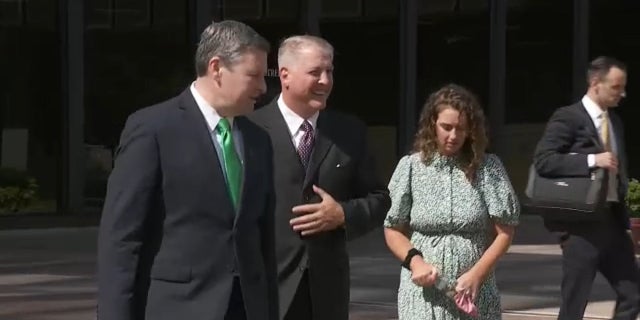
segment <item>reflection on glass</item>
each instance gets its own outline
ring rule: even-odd
[[[360,1],[356,0],[322,0],[322,17],[357,17],[361,15],[361,10]]]
[[[121,28],[142,27],[146,27],[150,26],[151,20],[151,0],[115,0],[115,23],[116,27]]]
[[[111,28],[113,25],[112,14],[113,16],[113,0],[88,0],[85,4],[85,18],[87,27],[92,28]]]
[[[23,17],[23,1],[16,0],[12,1],[0,1],[0,26],[9,26],[22,25],[24,20]]]
[[[266,8],[267,10],[266,14],[267,18],[296,18],[298,13],[298,6],[297,1],[287,0],[263,0],[266,1]]]
[[[57,11],[56,6],[39,1],[30,2],[28,6],[23,6],[26,1],[0,1],[0,24],[4,25],[0,30],[0,69],[2,73],[0,80],[0,142],[2,146],[0,150],[0,215],[55,211],[58,185],[58,172],[60,157],[60,127],[61,111],[60,64],[58,59],[60,50],[58,29],[51,22],[56,20]],[[41,57],[52,57],[45,60]]]
[[[446,2],[442,1],[433,3],[423,1],[418,24],[418,51],[417,56],[418,102],[421,107],[428,95],[447,83],[455,83],[466,87],[479,97],[486,110],[489,94],[489,86],[488,82],[489,74],[488,64],[489,60],[489,10],[478,10],[472,7],[455,6],[453,1]],[[418,108],[418,114],[422,108]]]
[[[223,5],[223,13],[224,19],[234,19],[238,20],[247,19],[259,19],[262,15],[262,1],[258,0],[224,0]]]
[[[122,5],[115,11],[117,23],[114,28],[104,29],[88,29],[86,33],[85,48],[85,143],[86,164],[85,187],[84,193],[87,206],[99,206],[104,197],[107,178],[111,170],[113,153],[118,143],[120,133],[128,115],[138,109],[160,102],[178,94],[187,88],[194,77],[193,64],[193,47],[188,38],[186,3],[181,5],[169,0],[157,0],[152,2],[159,8],[147,7],[149,0],[131,1],[118,0],[116,5]],[[153,12],[161,17],[173,8],[175,17],[171,18],[155,19],[149,27],[145,27],[124,21],[135,16],[147,16]],[[122,9],[125,4],[131,10],[128,18],[117,18],[125,13]]]
[[[367,17],[390,17],[397,16],[398,9],[398,5],[395,1],[381,0],[362,0],[363,8],[363,15]]]
[[[527,3],[517,7],[509,7],[507,16],[508,20],[507,40],[506,119],[507,123],[541,123],[546,121],[555,109],[572,102],[572,40],[573,20],[568,18],[573,16],[571,1],[559,2],[542,1]]]
[[[25,7],[26,15],[26,23],[33,27],[44,28],[52,30],[55,28],[55,22],[56,18],[54,14],[50,14],[57,11],[57,5],[56,1],[46,0],[31,0],[26,2],[26,9]]]

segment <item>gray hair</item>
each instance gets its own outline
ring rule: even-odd
[[[281,44],[278,51],[278,63],[279,67],[286,66],[293,61],[296,54],[305,49],[312,48],[319,48],[327,53],[333,60],[334,48],[330,43],[324,39],[316,36],[308,35],[296,35],[284,39]]]
[[[207,72],[209,61],[217,55],[227,67],[231,67],[241,55],[250,49],[257,49],[268,53],[270,49],[270,43],[248,25],[234,20],[224,20],[226,21],[213,22],[202,32],[195,55],[195,68],[198,76],[204,76]]]

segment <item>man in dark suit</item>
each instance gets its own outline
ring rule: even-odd
[[[274,175],[276,194],[276,248],[280,297],[280,316],[288,320],[347,320],[348,314],[350,277],[346,240],[356,238],[381,225],[390,205],[387,187],[377,178],[372,156],[367,149],[366,126],[356,118],[324,110],[333,84],[333,47],[322,38],[311,36],[294,36],[284,40],[278,51],[279,75],[283,92],[273,102],[250,115],[253,121],[266,129],[271,138],[274,155]]]
[[[268,134],[241,115],[251,111],[256,100],[264,91],[269,43],[249,27],[236,21],[223,21],[209,25],[201,36],[195,57],[197,79],[180,95],[162,103],[137,111],[129,117],[123,131],[113,171],[110,177],[99,234],[98,273],[98,319],[103,320],[179,320],[277,320],[278,314],[275,249],[274,242],[272,155]]]
[[[599,57],[591,62],[587,73],[588,91],[580,102],[558,109],[551,118],[535,152],[534,162],[539,175],[551,177],[578,176],[588,177],[595,168],[604,168],[606,172],[607,203],[597,220],[571,221],[554,220],[550,217],[545,217],[545,224],[550,231],[559,232],[563,255],[563,277],[561,290],[562,302],[558,319],[582,319],[596,271],[600,271],[612,286],[617,295],[617,300],[614,319],[635,319],[640,311],[640,277],[634,256],[633,244],[628,234],[629,218],[624,201],[628,181],[625,155],[623,126],[620,118],[612,110],[624,96],[627,76],[625,64],[609,57]]]

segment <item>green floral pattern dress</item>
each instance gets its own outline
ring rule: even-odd
[[[456,165],[456,159],[437,155],[426,165],[421,159],[420,154],[416,153],[402,158],[396,168],[389,185],[392,203],[384,223],[385,227],[408,225],[412,231],[411,242],[414,247],[422,251],[426,262],[433,264],[444,276],[454,281],[477,262],[492,239],[494,222],[507,225],[517,225],[519,218],[519,203],[501,161],[494,155],[487,154],[482,164],[476,173],[476,178],[473,184],[467,180],[463,171]],[[473,319],[463,313],[459,312],[452,299],[433,287],[424,288],[416,285],[411,281],[411,272],[402,267],[398,298],[399,320],[434,320]],[[493,271],[481,286],[476,303],[480,320],[501,319],[500,298]]]

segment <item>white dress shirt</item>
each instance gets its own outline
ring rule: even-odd
[[[603,116],[604,112],[602,108],[595,103],[591,98],[585,95],[581,101],[594,124],[598,132],[600,137],[602,136],[601,132]],[[609,137],[611,147],[613,153],[617,155],[617,145],[615,137],[616,137],[613,126],[612,127],[610,115],[609,117],[609,125],[608,125],[610,134]],[[594,168],[596,164],[595,163],[595,154],[589,154],[587,160],[588,158],[588,164],[590,168]]]
[[[598,135],[602,138],[602,123],[604,119],[603,114],[604,116],[605,111],[586,95],[582,99],[582,103],[589,114],[593,123],[598,131]],[[610,175],[608,183],[609,185],[609,190],[607,194],[607,201],[619,202],[619,198],[617,190],[618,178],[616,175]],[[616,155],[618,154],[618,147],[616,143],[616,138],[615,133],[611,124],[611,116],[607,117],[609,122],[608,126],[609,130],[609,144],[611,147],[611,152]],[[596,166],[596,157],[593,153],[587,156],[587,163],[591,169]]]
[[[297,149],[304,133],[301,129],[301,125],[306,120],[300,116],[290,109],[285,103],[281,94],[277,101],[278,106],[283,116],[289,130],[289,132],[292,138],[292,142],[297,151]],[[315,132],[317,126],[317,120],[320,112],[317,112],[307,119],[306,119],[311,125]]]
[[[222,149],[222,136],[215,129],[222,117],[217,112],[199,93],[195,86],[195,82],[194,81],[190,87],[190,90],[198,107],[203,115],[206,121],[212,141],[214,145],[221,167],[226,179],[226,169],[225,171]],[[227,119],[231,127],[234,144],[237,153],[241,163],[241,166],[244,167],[244,158],[243,139],[241,131],[234,124],[234,117],[228,117]]]

